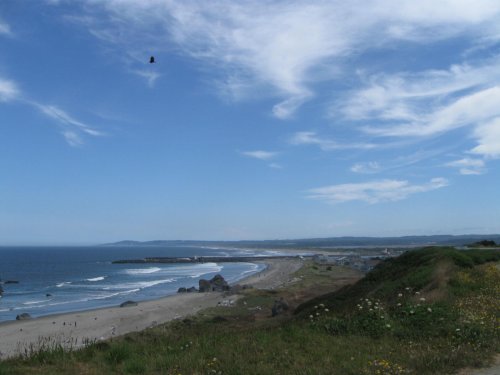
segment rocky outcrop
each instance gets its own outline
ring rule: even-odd
[[[229,291],[230,287],[226,280],[224,279],[222,275],[218,274],[211,279],[210,280],[202,279],[199,280],[199,292],[209,292],[214,291],[218,292]]]
[[[27,320],[32,319],[31,315],[28,313],[24,313],[20,314],[16,316],[16,320]]]
[[[120,304],[120,307],[126,307],[137,306],[138,304],[137,302],[129,300],[130,301],[126,301]]]

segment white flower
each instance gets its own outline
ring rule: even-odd
[[[400,292],[398,295],[399,298],[403,296],[402,292],[401,294]]]
[[[432,312],[432,310],[430,307],[428,308],[427,309],[428,312]]]
[[[325,312],[329,312],[329,309],[327,308],[324,309]]]
[[[422,298],[421,296],[420,301],[422,301],[422,302],[426,300],[423,296]]]

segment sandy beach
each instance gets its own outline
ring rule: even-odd
[[[183,293],[156,300],[141,302],[136,306],[107,308],[85,311],[53,315],[21,321],[12,321],[0,323],[0,355],[2,359],[24,353],[30,347],[37,348],[41,345],[59,343],[66,347],[80,347],[90,340],[103,340],[130,332],[142,330],[171,320],[185,317],[196,313],[200,310],[209,307],[213,307],[227,298],[221,293]],[[240,280],[238,284],[246,284],[261,289],[273,289],[288,283],[290,275],[301,267],[303,262],[299,260],[284,259],[265,261],[268,267],[259,273]],[[230,299],[237,299],[239,296],[231,296]]]

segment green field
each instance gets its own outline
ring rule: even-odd
[[[0,362],[0,374],[284,374],[451,374],[463,367],[474,367],[487,364],[500,349],[500,250],[477,250],[459,251],[449,248],[429,248],[408,252],[399,257],[384,261],[358,282],[359,274],[347,268],[320,266],[309,263],[295,275],[296,282],[284,289],[271,291],[247,290],[235,307],[219,307],[206,310],[191,318],[173,322],[104,342],[94,343],[84,349],[66,352],[57,347],[34,351],[27,356]],[[283,297],[290,305],[289,311],[271,318],[271,308],[275,300]]]

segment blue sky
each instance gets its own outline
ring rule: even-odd
[[[75,0],[0,1],[0,244],[88,244],[119,240],[186,239],[231,240],[319,237],[353,235],[384,236],[433,234],[500,233],[499,159],[500,155],[500,4],[497,0],[259,1]],[[149,64],[149,56],[156,56],[156,64]]]

